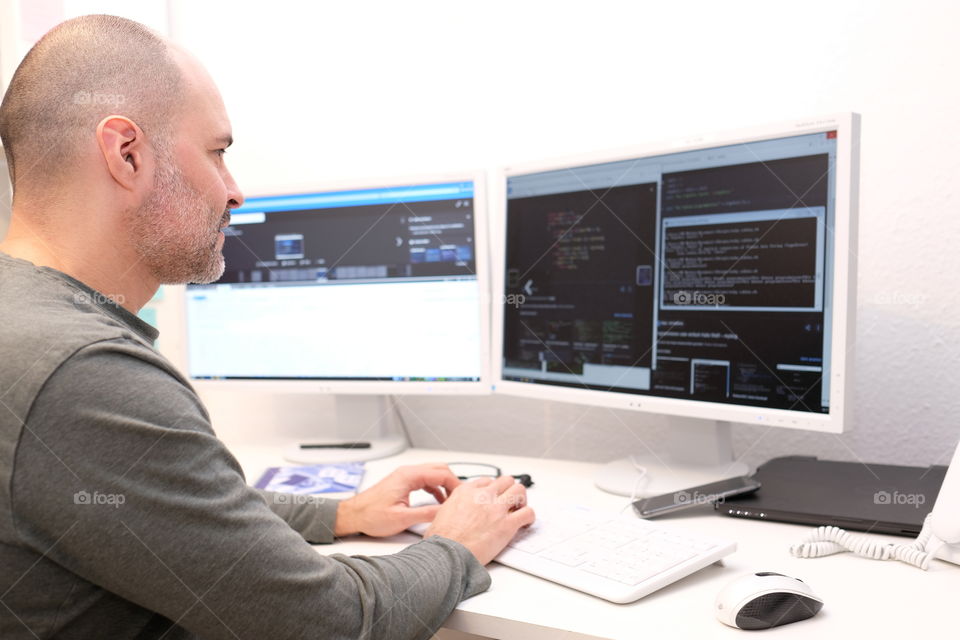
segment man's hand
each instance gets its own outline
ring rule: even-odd
[[[338,508],[334,535],[341,536],[357,533],[378,537],[394,535],[417,523],[432,521],[447,498],[461,483],[445,464],[426,464],[399,468],[372,487],[340,503]],[[409,493],[421,489],[429,493],[441,504],[410,508]]]
[[[507,545],[521,527],[531,524],[535,521],[535,513],[526,503],[526,489],[510,476],[502,476],[496,479],[484,478],[461,484],[440,509],[424,537],[439,535],[459,542],[472,552],[481,564],[487,564]]]

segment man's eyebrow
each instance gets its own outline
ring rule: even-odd
[[[228,134],[218,136],[215,140],[216,143],[225,147],[228,147],[232,145],[234,141],[232,135]]]

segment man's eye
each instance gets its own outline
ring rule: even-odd
[[[223,157],[226,152],[226,148],[222,148],[220,149],[215,150],[215,152],[219,157]]]

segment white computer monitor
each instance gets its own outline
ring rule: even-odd
[[[372,442],[377,446],[364,450],[292,450],[287,457],[299,461],[364,459],[389,455],[403,447],[403,438],[369,428],[393,412],[386,397],[404,394],[487,394],[491,387],[489,350],[490,316],[485,197],[482,172],[413,179],[377,181],[251,197],[233,213],[224,241],[225,273],[215,284],[187,286],[185,293],[187,369],[200,388],[228,385],[232,391],[250,390],[337,394],[339,440]]]
[[[505,190],[493,209],[494,287],[494,385],[499,393],[670,415],[670,450],[648,451],[638,442],[636,456],[608,464],[597,481],[601,487],[624,495],[637,491],[638,468],[648,471],[642,493],[668,492],[748,471],[732,454],[729,423],[734,422],[840,433],[848,420],[855,308],[859,116],[843,114],[623,150],[512,167],[504,171]]]

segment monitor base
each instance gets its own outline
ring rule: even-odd
[[[670,417],[665,445],[656,452],[648,448],[649,453],[640,454],[616,460],[602,467],[595,475],[595,484],[599,489],[618,495],[644,497],[670,493],[737,476],[748,475],[749,469],[746,464],[738,461],[733,457],[731,425],[727,422],[695,418]]]
[[[401,425],[397,408],[393,398],[386,396],[362,396],[340,395],[335,398],[335,417],[331,436],[329,428],[324,434],[317,437],[308,437],[287,447],[283,457],[290,462],[305,464],[360,462],[388,457],[398,454],[407,448],[408,442]],[[369,443],[369,447],[330,446],[303,448],[303,444],[324,445],[333,445],[358,442]]]
[[[731,462],[709,466],[665,463],[663,457],[643,456],[638,455],[612,461],[604,466],[593,476],[596,486],[606,492],[624,496],[645,497],[675,492],[732,477],[748,475],[750,471],[745,463]],[[641,472],[638,467],[645,469],[646,473],[641,479]]]

